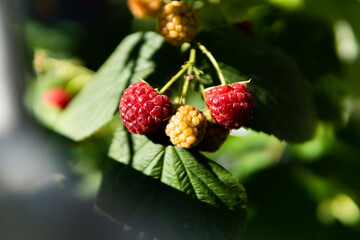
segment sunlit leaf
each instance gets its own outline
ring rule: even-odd
[[[163,45],[163,39],[155,33],[150,32],[144,33],[139,32],[131,35],[124,39],[112,55],[95,75],[89,84],[88,83],[79,94],[70,104],[57,120],[56,125],[56,129],[61,133],[75,140],[80,140],[90,135],[109,121],[117,110],[121,94],[130,82],[138,81],[140,77],[145,78],[155,72],[157,65],[155,60],[160,58],[154,56]]]

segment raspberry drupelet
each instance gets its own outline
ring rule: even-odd
[[[242,83],[234,83],[231,85],[221,85],[210,89],[205,92],[206,104],[209,109],[210,109],[212,118],[216,121],[216,123],[228,129],[235,129],[239,128],[245,124],[249,121],[253,111],[253,102],[252,95],[248,91],[246,84]]]
[[[120,102],[119,109],[123,124],[128,128],[131,133],[140,134],[145,134],[150,132],[154,132],[158,130],[162,121],[169,116],[172,112],[172,105],[169,99],[166,95],[160,95],[150,86],[144,82],[138,82],[132,84],[125,90]]]
[[[171,142],[175,145],[180,148],[191,148],[197,146],[203,139],[206,132],[207,122],[205,116],[197,109],[190,105],[186,105],[178,108],[176,114],[171,117],[165,129],[166,135],[170,137]]]
[[[159,15],[157,27],[159,33],[164,37],[166,41],[175,46],[181,45],[183,43],[187,42],[191,42],[195,37],[197,32],[198,24],[198,19],[196,14],[189,5],[181,1],[172,1],[164,6],[160,15]]]

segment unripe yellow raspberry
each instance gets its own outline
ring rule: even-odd
[[[198,19],[196,14],[189,5],[181,1],[172,1],[164,6],[160,15],[159,15],[157,28],[159,33],[164,37],[166,41],[175,46],[180,45],[186,42],[191,42],[195,37],[197,32],[198,24]]]
[[[154,18],[158,16],[160,12],[163,5],[163,0],[128,0],[128,5],[130,10],[135,17],[140,18]]]
[[[166,135],[170,137],[171,142],[175,145],[180,148],[191,148],[197,146],[203,139],[206,132],[207,120],[201,112],[190,105],[185,105],[178,108],[176,114],[171,117],[165,129]]]
[[[229,135],[230,131],[221,126],[211,122],[208,122],[208,126],[207,127],[205,136],[203,140],[197,147],[198,150],[203,151],[212,152],[216,152],[226,140]]]

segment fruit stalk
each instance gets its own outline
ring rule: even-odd
[[[163,94],[175,81],[187,71],[190,67],[194,65],[195,62],[196,52],[194,48],[193,47],[190,51],[190,55],[189,60],[175,76],[173,76],[159,92],[161,94]]]
[[[198,42],[198,46],[202,53],[206,55],[214,67],[217,72],[219,78],[222,85],[226,85],[226,81],[220,68],[216,60],[213,56],[210,51],[208,51],[206,47],[203,45],[199,43]]]
[[[192,75],[194,68],[194,64],[190,66],[187,71],[187,75],[184,77],[185,79],[183,86],[181,95],[179,103],[185,104],[185,100],[186,96],[190,81],[193,79],[193,75]],[[190,53],[190,61],[194,61],[195,64],[196,55],[196,51],[194,51]]]
[[[193,72],[194,70],[195,77],[199,82],[200,87],[203,99],[205,100],[205,88],[200,76],[201,73],[199,69],[195,67],[194,66]]]

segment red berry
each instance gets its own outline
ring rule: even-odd
[[[210,89],[205,93],[206,103],[207,107],[210,109],[212,118],[215,119],[216,123],[229,129],[234,129],[239,128],[248,122],[250,118],[253,111],[253,102],[252,95],[246,91],[248,91],[246,84],[242,83],[235,83],[230,86],[228,85],[223,85],[215,87]]]
[[[45,104],[50,106],[59,108],[60,109],[64,109],[70,101],[71,99],[71,95],[62,87],[56,87],[58,88],[53,88],[46,91],[44,93],[42,96],[42,99]]]
[[[172,105],[167,96],[165,95],[159,95],[152,87],[147,84],[143,82],[138,82],[132,84],[125,90],[120,102],[119,109],[123,124],[128,128],[130,132],[137,134],[145,134],[150,132],[154,132],[158,130],[163,119],[167,117],[171,114],[172,110]]]

